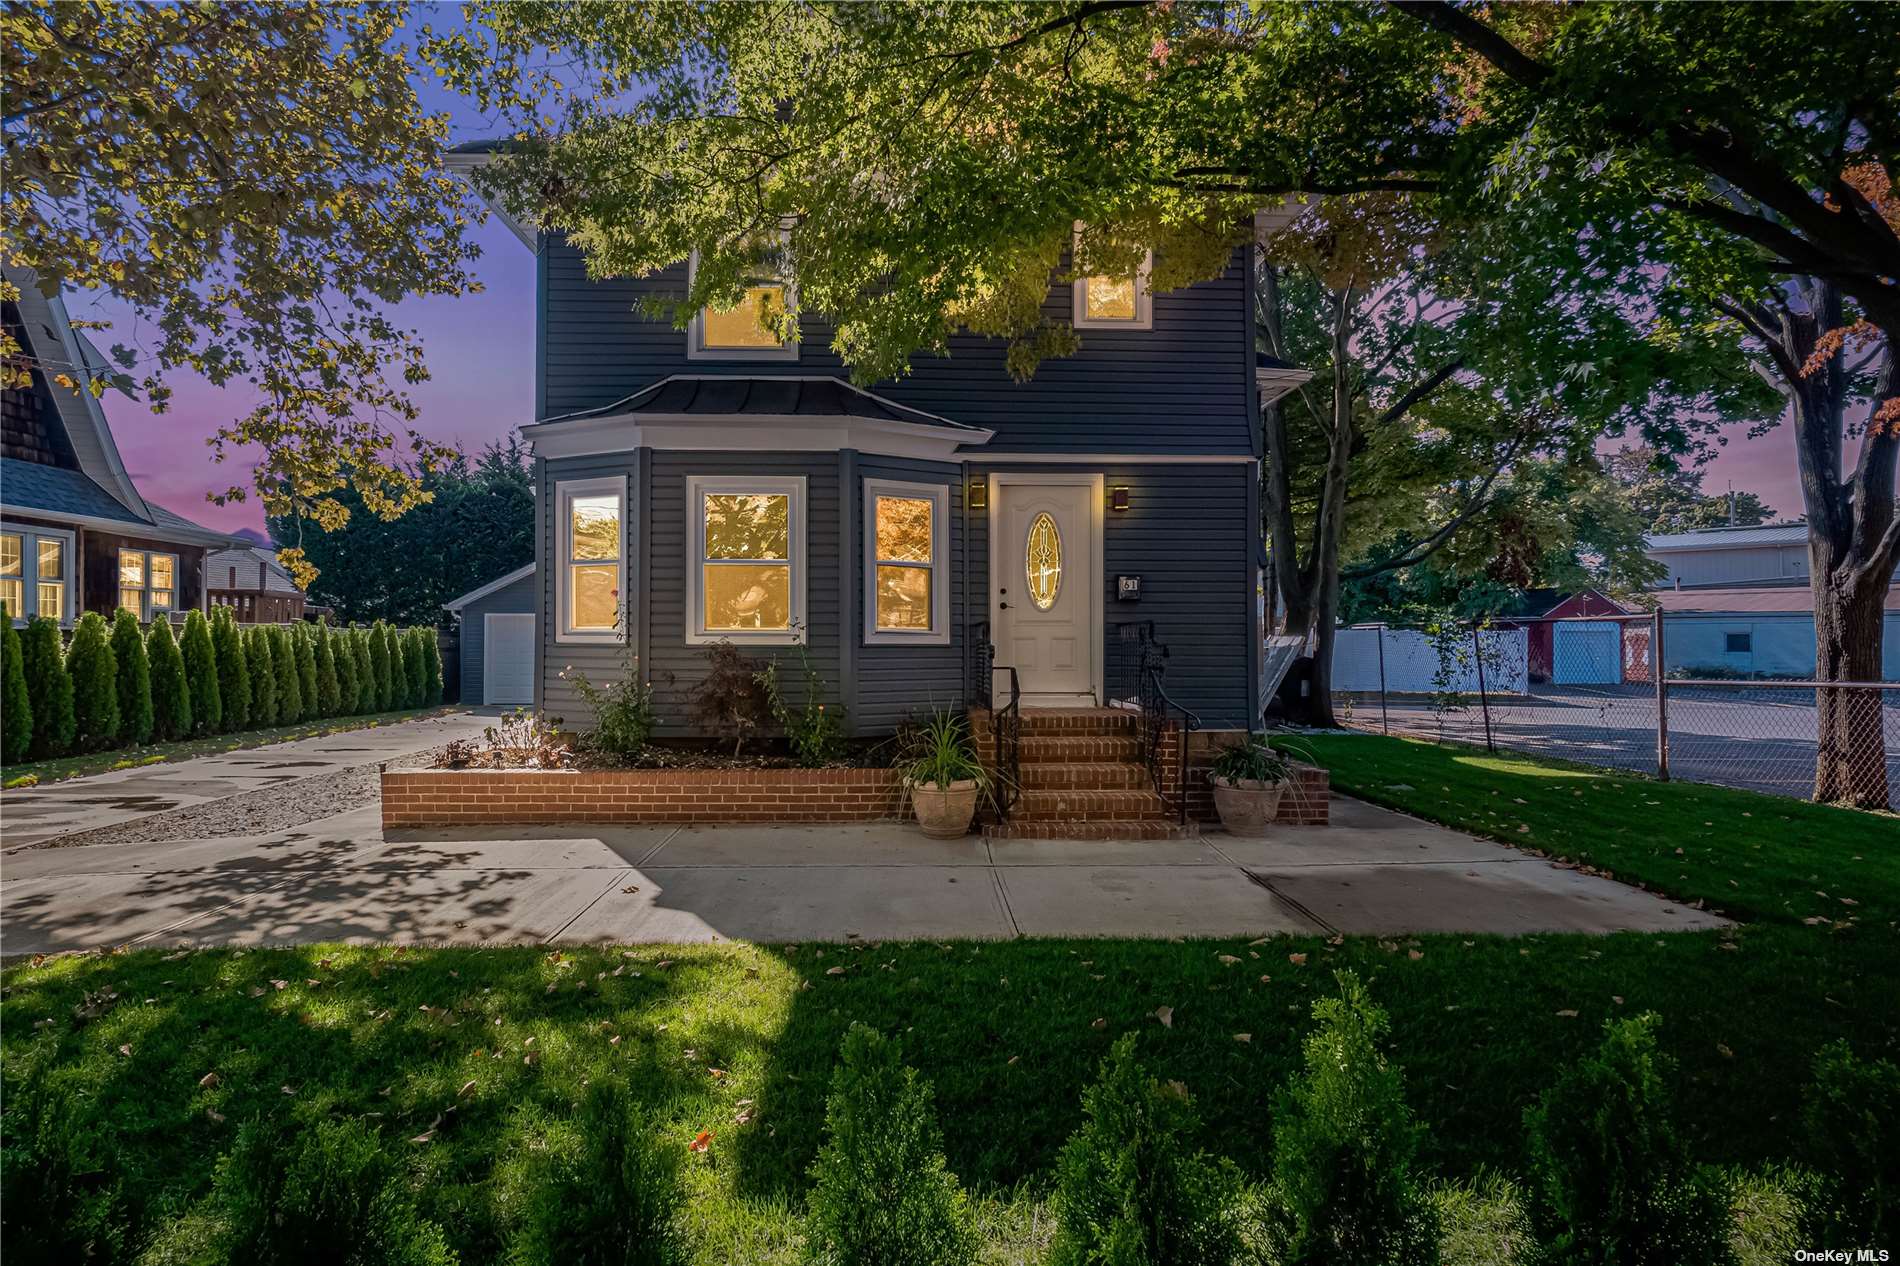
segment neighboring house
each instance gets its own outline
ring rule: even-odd
[[[1258,627],[1260,396],[1286,390],[1289,366],[1256,366],[1250,250],[1237,249],[1222,276],[1172,293],[1149,294],[1146,275],[1051,284],[1045,314],[1078,325],[1083,347],[1016,383],[1006,370],[1002,340],[953,335],[947,357],[918,356],[908,376],[867,389],[851,385],[822,314],[801,313],[799,342],[779,347],[757,319],[761,306],[795,301],[795,278],[761,277],[735,312],[702,311],[685,331],[642,315],[642,300],[685,292],[691,260],[643,278],[590,279],[580,252],[560,236],[516,228],[537,253],[536,421],[521,428],[536,454],[538,564],[531,580],[538,623],[531,690],[538,710],[572,720],[587,713],[563,670],[613,681],[631,660],[653,684],[661,734],[694,733],[692,695],[716,642],[778,661],[798,703],[807,659],[856,734],[879,734],[933,708],[961,709],[985,696],[984,658],[1015,671],[1026,707],[1101,704],[1134,692],[1126,658],[1145,633],[1166,648],[1165,689],[1211,730],[1258,725],[1262,645]],[[486,667],[524,655],[513,632],[504,654],[485,644]],[[460,600],[467,637],[475,594]]]
[[[1670,673],[1710,673],[1811,679],[1815,670],[1815,639],[1812,595],[1806,585],[1769,587],[1667,590],[1650,595],[1664,614],[1664,661]],[[1900,587],[1886,595],[1883,646],[1883,680],[1900,681]]]
[[[208,557],[206,566],[211,604],[231,607],[239,623],[285,623],[302,619],[306,613],[306,598],[270,550],[259,546],[219,550]]]
[[[232,544],[232,538],[192,522],[146,500],[132,482],[120,458],[91,380],[109,377],[105,363],[72,326],[60,298],[42,296],[32,277],[7,273],[23,293],[18,303],[0,303],[0,317],[34,364],[31,388],[0,390],[0,601],[16,621],[34,613],[70,626],[86,610],[111,615],[123,605],[144,620],[205,606],[204,562],[207,551]],[[81,385],[76,390],[51,381],[62,372]]]
[[[1511,610],[1502,614],[1496,624],[1502,628],[1523,627],[1527,634],[1527,672],[1530,681],[1563,684],[1607,684],[1622,680],[1624,653],[1622,624],[1614,620],[1589,618],[1625,616],[1632,611],[1592,587],[1574,591],[1549,588],[1528,589]]]
[[[536,628],[536,567],[532,562],[443,605],[460,619],[459,666],[460,698],[463,703],[496,706],[530,706],[535,702]]]
[[[1806,585],[1808,578],[1808,533],[1804,522],[1747,526],[1703,528],[1680,533],[1652,534],[1645,538],[1645,555],[1666,567],[1666,575],[1654,584],[1654,588],[1735,587],[1759,587],[1773,585]]]

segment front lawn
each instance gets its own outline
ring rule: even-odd
[[[1635,795],[1650,837],[1692,819],[1737,852],[1735,889],[1712,858],[1668,872],[1673,844],[1633,833],[1593,860],[1690,896],[1731,894],[1724,908],[1760,907],[1760,920],[1724,934],[1184,942],[1045,941],[611,949],[160,951],[64,958],[8,969],[0,1009],[6,1097],[13,1104],[39,1068],[107,1139],[140,1235],[208,1189],[214,1163],[246,1120],[364,1119],[403,1160],[422,1212],[447,1228],[465,1263],[494,1260],[519,1203],[511,1177],[596,1081],[620,1078],[688,1164],[690,1244],[698,1262],[788,1261],[822,1126],[827,1077],[853,1020],[902,1036],[907,1059],[935,1083],[951,1168],[978,1192],[997,1237],[1035,1236],[1058,1148],[1081,1119],[1079,1096],[1114,1039],[1131,1030],[1155,1075],[1182,1083],[1201,1109],[1205,1144],[1260,1180],[1270,1171],[1274,1095],[1296,1065],[1314,999],[1334,991],[1334,970],[1354,967],[1392,1017],[1391,1053],[1406,1068],[1408,1096],[1429,1132],[1424,1156],[1444,1176],[1522,1170],[1522,1112],[1559,1069],[1595,1045],[1607,1018],[1658,1011],[1684,1133],[1700,1160],[1756,1167],[1801,1155],[1798,1113],[1814,1052],[1842,1037],[1865,1059],[1900,1054],[1900,957],[1891,920],[1891,823],[1861,836],[1853,820],[1768,798],[1619,779],[1626,789],[1576,785],[1583,773],[1398,741],[1341,739],[1323,754],[1343,787],[1365,778],[1440,807],[1435,816],[1496,813],[1550,852],[1601,850],[1612,797]],[[1799,842],[1756,833],[1756,822],[1778,814],[1831,827]],[[1856,920],[1807,895],[1860,893]],[[1789,851],[1813,865],[1791,886]],[[702,1130],[713,1136],[704,1153],[684,1150]],[[1828,909],[1829,922],[1802,924],[1808,908]]]

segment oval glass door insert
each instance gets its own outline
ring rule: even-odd
[[[1037,610],[1048,611],[1054,606],[1061,584],[1062,566],[1060,534],[1053,519],[1047,512],[1040,512],[1032,521],[1028,529],[1025,556],[1026,584],[1032,601]]]

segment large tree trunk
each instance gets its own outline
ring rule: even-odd
[[[1816,691],[1818,742],[1813,799],[1871,809],[1887,809],[1890,795],[1886,759],[1882,691],[1822,688]],[[1860,585],[1853,592],[1841,592],[1831,585],[1824,587],[1817,574],[1815,589],[1816,674],[1819,681],[1873,682],[1881,680],[1885,583]]]

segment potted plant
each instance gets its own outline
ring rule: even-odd
[[[982,764],[963,720],[952,712],[939,711],[904,735],[894,767],[906,787],[923,834],[933,838],[958,838],[968,833],[974,818],[978,797],[990,789],[990,775]]]
[[[1258,834],[1273,821],[1284,793],[1291,780],[1291,764],[1286,757],[1271,746],[1264,735],[1248,734],[1242,742],[1222,749],[1215,759],[1210,774],[1216,808],[1223,827],[1235,834]]]

